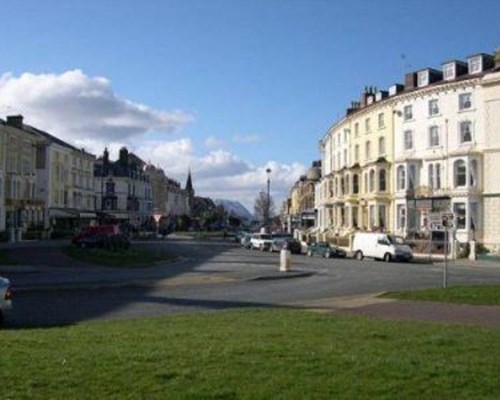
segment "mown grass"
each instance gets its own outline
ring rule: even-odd
[[[457,286],[446,288],[439,288],[400,292],[388,292],[381,297],[396,298],[402,300],[407,300],[430,301],[462,304],[483,305],[500,305],[500,285],[486,285],[482,286]]]
[[[0,340],[2,344],[0,378],[0,398],[101,399],[333,399],[498,399],[500,392],[498,373],[500,369],[500,330],[483,328],[410,322],[390,322],[358,317],[334,316],[303,311],[255,310],[245,310],[156,319],[90,323],[60,328],[0,331]]]
[[[106,266],[119,267],[137,267],[150,266],[158,263],[172,261],[178,257],[161,249],[150,250],[138,249],[133,247],[127,250],[119,250],[113,251],[102,249],[83,249],[73,246],[66,246],[61,250],[67,255],[75,259],[83,262]]]

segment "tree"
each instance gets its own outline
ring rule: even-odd
[[[255,201],[254,206],[254,212],[255,216],[258,220],[263,222],[263,224],[267,226],[270,222],[270,218],[274,215],[275,212],[273,199],[270,195],[269,198],[266,192],[261,191]]]

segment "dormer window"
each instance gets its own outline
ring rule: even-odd
[[[468,63],[468,68],[469,74],[473,74],[477,73],[482,72],[482,57],[483,56],[480,55],[469,58]]]
[[[429,84],[429,72],[426,70],[418,72],[417,77],[417,83],[418,87],[428,86],[427,85]]]
[[[456,72],[455,63],[449,63],[443,65],[443,79],[446,80],[451,80],[455,78]]]

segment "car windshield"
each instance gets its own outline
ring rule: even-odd
[[[263,234],[261,236],[260,234],[260,239],[267,240],[273,239],[272,238],[272,236],[271,235]]]
[[[392,244],[400,245],[404,245],[406,244],[403,238],[391,235],[388,235],[389,242]]]

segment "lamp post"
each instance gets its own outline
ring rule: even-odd
[[[269,168],[266,169],[267,179],[267,198],[266,217],[266,221],[265,221],[268,231],[270,231],[270,179],[271,169]]]

